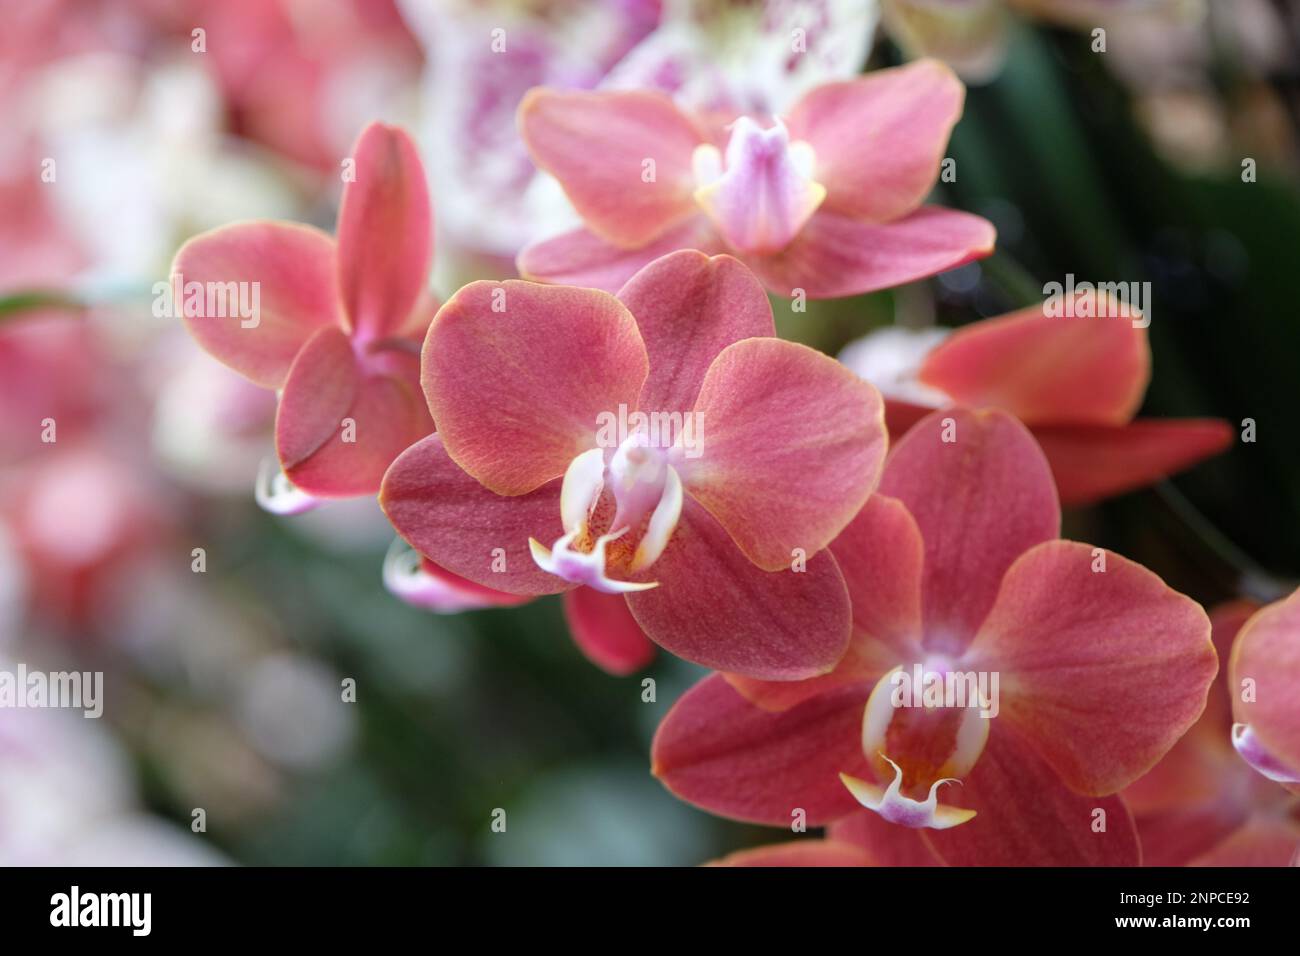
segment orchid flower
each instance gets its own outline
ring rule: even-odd
[[[172,285],[184,299],[175,306],[204,350],[253,382],[280,392],[276,424],[276,447],[281,466],[291,484],[314,498],[332,498],[374,494],[389,463],[405,448],[434,429],[418,388],[419,345],[435,306],[426,286],[432,252],[432,215],[420,160],[408,135],[396,128],[374,123],[363,132],[353,151],[355,177],[344,185],[336,239],[309,226],[285,222],[259,221],[228,225],[194,237],[177,252],[172,269]],[[247,299],[260,302],[259,315],[208,314],[213,289],[253,289]]]
[[[1263,607],[1243,625],[1233,646],[1229,667],[1229,688],[1232,694],[1232,744],[1243,760],[1265,777],[1284,786],[1293,793],[1300,794],[1300,700],[1296,694],[1300,684],[1300,589],[1288,597]]]
[[[1220,669],[1201,718],[1153,769],[1124,790],[1123,796],[1133,813],[1142,845],[1144,864],[1151,866],[1288,866],[1300,851],[1300,800],[1244,762],[1233,747],[1232,688],[1242,689],[1230,679],[1231,665]],[[1235,640],[1243,625],[1261,608],[1251,600],[1238,600],[1215,607],[1210,613],[1214,643],[1221,659],[1228,660]]]
[[[1070,310],[1061,296],[1007,315],[976,322],[953,331],[886,328],[846,346],[840,359],[879,387],[886,398],[886,414],[891,433],[896,439],[934,408],[953,402],[974,406],[995,406],[1009,411],[1030,427],[1050,462],[1062,504],[1083,505],[1146,485],[1222,451],[1234,436],[1227,422],[1215,419],[1135,419],[1151,375],[1151,359],[1144,317],[1129,307],[1093,292],[1080,292]]]
[[[854,619],[853,643],[835,671],[814,680],[779,684],[722,674],[705,678],[678,701],[659,727],[653,746],[653,771],[674,794],[698,807],[737,819],[787,827],[801,812],[808,827],[830,824],[830,839],[862,845],[881,863],[1135,865],[1141,856],[1131,818],[1117,792],[1151,767],[1199,716],[1218,664],[1203,609],[1141,566],[1105,550],[1058,538],[1061,514],[1047,461],[1025,426],[1003,411],[953,407],[924,418],[891,452],[877,493],[830,547],[850,587]],[[965,700],[896,697],[899,676],[921,671],[938,679],[979,677],[978,690]]]
[[[981,217],[922,203],[936,182],[948,137],[961,112],[965,89],[949,69],[936,61],[926,61],[812,89],[783,117],[688,113],[663,94],[647,91],[568,93],[541,88],[531,91],[519,107],[519,125],[537,165],[557,178],[586,226],[530,246],[521,251],[517,267],[524,278],[615,290],[645,263],[682,247],[733,255],[745,262],[772,292],[789,297],[832,298],[887,288],[952,268],[991,253],[996,233]]]
[[[521,596],[559,593],[581,585],[624,601],[639,628],[659,645],[690,661],[774,680],[800,679],[833,669],[848,645],[850,608],[842,574],[826,547],[860,508],[878,479],[884,451],[882,407],[876,390],[819,352],[775,338],[770,305],[757,280],[737,260],[685,250],[654,262],[630,281],[617,298],[601,291],[511,281],[471,283],[439,309],[424,344],[421,382],[438,430],[400,455],[385,477],[380,502],[400,535],[436,565],[480,585]]]

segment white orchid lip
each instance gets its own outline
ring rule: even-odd
[[[682,482],[673,464],[681,450],[655,448],[640,431],[629,435],[606,461],[606,451],[597,447],[577,455],[566,470],[560,496],[561,521],[565,532],[550,548],[530,537],[530,552],[537,566],[566,580],[607,593],[627,593],[655,588],[658,582],[636,582],[616,579],[610,575],[608,545],[632,534],[640,535],[617,563],[633,575],[650,567],[662,554],[679,521],[684,501]],[[593,537],[592,522],[603,498],[613,497],[614,513],[605,532]]]
[[[1286,765],[1265,747],[1249,724],[1241,723],[1234,723],[1231,729],[1231,740],[1234,748],[1244,761],[1253,769],[1271,781],[1283,784],[1300,784],[1300,771]]]
[[[942,784],[961,783],[958,778],[941,778],[932,783],[925,800],[919,801],[905,796],[901,791],[903,772],[901,767],[881,752],[880,757],[894,769],[894,779],[884,788],[844,773],[840,773],[841,780],[852,795],[862,806],[875,812],[889,822],[912,828],[948,829],[969,821],[976,815],[976,811],[938,803],[937,798],[938,789]]]
[[[813,178],[817,161],[811,144],[803,141],[790,141],[788,131],[780,119],[766,129],[745,115],[733,122],[725,154],[709,143],[696,147],[691,160],[697,188],[693,197],[730,244],[741,252],[764,254],[780,251],[790,243],[826,199],[826,188]]]

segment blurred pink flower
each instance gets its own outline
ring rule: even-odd
[[[935,184],[948,137],[961,112],[965,89],[948,68],[933,60],[814,88],[783,117],[690,114],[661,94],[644,91],[581,93],[536,89],[520,104],[519,125],[536,163],[558,179],[586,226],[528,247],[518,257],[519,272],[526,278],[614,290],[650,260],[682,247],[734,254],[755,271],[769,291],[786,296],[833,298],[887,288],[952,268],[991,253],[996,232],[982,217],[922,203]]]

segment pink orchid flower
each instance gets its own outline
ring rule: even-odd
[[[517,264],[524,278],[615,290],[645,263],[681,247],[729,253],[746,262],[770,291],[785,296],[840,297],[894,286],[964,264],[992,252],[996,231],[986,219],[922,203],[936,182],[948,137],[961,112],[965,89],[948,68],[934,60],[813,88],[783,117],[688,114],[662,94],[646,91],[585,93],[535,89],[519,105],[519,126],[537,165],[557,178],[586,226],[525,248]]]
[[[1288,866],[1300,848],[1300,800],[1243,762],[1233,746],[1232,689],[1230,666],[1220,669],[1201,718],[1153,769],[1124,790],[1123,797],[1132,810],[1142,845],[1145,866]],[[1240,629],[1260,608],[1254,601],[1240,600],[1221,605],[1210,612],[1214,643],[1221,659],[1228,660]]]
[[[423,347],[422,385],[439,430],[398,457],[384,479],[380,502],[401,536],[438,566],[481,585],[514,594],[542,595],[584,586],[624,601],[639,628],[660,646],[697,663],[776,680],[793,680],[827,672],[848,646],[850,608],[842,574],[826,547],[861,506],[877,481],[884,455],[883,408],[875,389],[814,349],[775,339],[771,307],[757,279],[736,260],[685,250],[651,263],[615,297],[597,290],[540,285],[521,281],[471,283],[438,310]]]
[[[1144,317],[1125,305],[1094,293],[1079,293],[1071,315],[1058,297],[1007,315],[976,322],[953,331],[930,329],[913,333],[893,328],[877,331],[845,348],[840,359],[878,386],[886,398],[886,415],[892,437],[899,437],[934,408],[953,402],[976,407],[993,406],[1009,411],[1030,427],[1050,462],[1061,500],[1065,505],[1083,505],[1147,485],[1224,450],[1234,437],[1229,423],[1216,419],[1135,419],[1151,377],[1151,357]]]
[[[386,468],[402,450],[434,429],[419,390],[419,347],[436,305],[426,287],[433,249],[432,216],[423,169],[412,141],[402,130],[374,123],[363,131],[352,153],[356,177],[344,185],[336,239],[310,226],[284,222],[258,221],[224,226],[193,238],[178,251],[172,267],[172,284],[186,299],[176,305],[191,332],[205,351],[257,384],[280,391],[275,445],[284,474],[296,488],[317,499],[376,493]],[[249,301],[260,301],[258,315],[207,314],[206,299],[191,309],[189,289],[199,289],[208,295],[227,284],[250,290]]]
[[[853,597],[854,639],[837,669],[816,680],[779,684],[726,675],[707,677],[679,700],[660,726],[653,745],[653,771],[675,795],[716,814],[787,827],[801,810],[807,826],[829,825],[832,840],[862,845],[881,863],[1136,865],[1141,854],[1131,818],[1117,792],[1151,767],[1199,716],[1218,664],[1203,609],[1141,566],[1099,548],[1059,539],[1060,513],[1048,463],[1027,429],[1004,411],[949,408],[922,420],[890,453],[879,490],[831,546]],[[916,699],[894,695],[916,671],[967,688],[968,698],[933,700],[917,684]]]
[[[1281,784],[1293,793],[1300,794],[1300,701],[1296,692],[1300,685],[1300,589],[1288,597],[1263,607],[1243,625],[1233,646],[1229,667],[1229,688],[1232,694],[1232,743],[1243,760],[1268,779]]]

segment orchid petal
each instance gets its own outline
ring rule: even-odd
[[[804,839],[737,851],[707,865],[712,866],[747,867],[860,867],[877,865],[870,854],[861,848],[850,844],[818,839]]]
[[[1047,764],[1009,728],[999,723],[977,765],[951,798],[979,814],[967,824],[942,831],[924,830],[922,838],[945,863],[956,866],[1137,866],[1140,861],[1140,848],[1133,820],[1120,797],[1089,797],[1075,794],[1065,786]]]
[[[1034,432],[1052,466],[1062,503],[1078,507],[1150,484],[1221,452],[1234,440],[1235,432],[1226,421],[1211,419],[1139,419],[1121,427],[1091,426],[1035,427]]]
[[[943,864],[920,836],[921,831],[891,824],[875,812],[857,811],[833,822],[826,829],[827,839],[856,846],[864,850],[882,866],[935,867]]]
[[[762,286],[747,268],[731,256],[709,256],[690,248],[663,256],[641,270],[618,292],[618,298],[635,317],[649,356],[650,371],[636,407],[644,411],[684,412],[694,406],[708,367],[724,348],[744,338],[776,336],[771,306]]]
[[[564,533],[560,521],[560,480],[555,480],[527,495],[505,498],[486,489],[455,464],[445,452],[440,434],[431,435],[412,446],[395,460],[384,477],[379,502],[398,533],[416,549],[440,567],[481,586],[512,594],[533,595],[557,593],[570,587],[568,583],[536,567],[527,545],[531,536],[553,541]]]
[[[819,210],[790,244],[778,253],[765,256],[745,256],[745,260],[772,293],[793,298],[800,290],[811,299],[839,298],[889,288],[949,270],[992,253],[996,233],[993,225],[981,217],[937,206],[923,206],[903,218],[885,223],[865,223],[833,212]]]
[[[708,254],[725,252],[726,248],[707,219],[701,214],[670,228],[655,239],[641,246],[629,249],[614,245],[585,228],[580,228],[527,245],[517,256],[517,267],[521,278],[541,282],[593,288],[612,293],[618,292],[641,270],[662,257],[680,250],[693,249]]]
[[[520,496],[563,474],[577,455],[594,447],[601,414],[616,414],[621,404],[633,408],[647,373],[647,357],[632,315],[612,296],[595,290],[545,286],[513,280],[501,283],[475,282],[461,289],[442,307],[429,330],[422,353],[422,385],[447,453],[464,469],[497,494]]]
[[[1134,313],[1120,303],[1094,293],[1071,300],[1055,299],[1055,304],[1080,304],[1078,316],[1052,316],[1049,303],[1033,306],[1005,316],[977,322],[955,331],[927,355],[918,375],[922,383],[941,390],[957,402],[974,406],[994,405],[1006,409],[1027,425],[1126,425],[1140,404],[1150,377],[1150,352],[1145,328],[1134,325]]]
[[[1059,509],[1047,461],[1026,428],[1004,411],[951,408],[934,412],[913,427],[891,451],[879,490],[902,501],[916,522],[924,540],[923,611],[926,648],[957,654],[967,645],[994,604],[1005,570],[1029,547],[1056,537],[1060,526]]]
[[[1262,755],[1252,766],[1276,767],[1279,775],[1294,781],[1300,777],[1300,709],[1297,705],[1296,690],[1300,685],[1300,589],[1286,598],[1264,607],[1243,626],[1234,644],[1229,669],[1229,688],[1232,694],[1234,721],[1249,726],[1248,753]]]
[[[807,347],[777,339],[755,338],[731,344],[717,356],[705,376],[694,411],[702,424],[702,457],[687,464],[685,479],[688,492],[718,520],[749,559],[768,572],[787,567],[800,554],[813,555],[825,548],[859,511],[879,479],[887,442],[883,425],[883,403],[874,388],[825,355]]]
[[[807,826],[819,826],[853,811],[858,806],[839,780],[839,772],[865,773],[866,763],[859,749],[857,728],[863,701],[861,689],[851,688],[817,697],[782,713],[770,713],[751,706],[717,674],[700,681],[677,701],[660,725],[652,745],[653,772],[675,796],[712,813],[734,819],[779,826],[790,826],[801,810]]]
[[[605,671],[617,676],[631,674],[647,666],[655,657],[655,646],[645,635],[631,614],[623,596],[602,594],[590,588],[581,587],[565,592],[563,598],[564,613],[574,642],[586,657]]]
[[[520,131],[537,166],[558,178],[571,202],[593,231],[618,246],[642,246],[696,211],[691,197],[694,186],[691,162],[693,150],[706,137],[665,95],[653,91],[563,92],[536,87],[522,98],[518,112]]]
[[[223,226],[189,239],[176,254],[171,271],[173,289],[179,284],[182,292],[193,283],[202,283],[203,315],[185,315],[184,300],[174,304],[197,341],[212,356],[257,384],[270,388],[281,387],[300,348],[322,327],[337,327],[341,321],[336,295],[334,240],[320,230],[296,224],[261,221]],[[226,316],[207,314],[207,289],[229,289],[235,283],[236,295],[245,288],[256,292],[257,316],[245,317],[230,313],[230,296],[226,293]]]
[[[896,219],[916,209],[936,183],[950,133],[962,113],[964,86],[946,65],[936,60],[924,60],[901,67],[873,71],[855,80],[824,84],[813,89],[790,111],[790,138],[809,142],[816,154],[815,178],[827,187],[826,209],[859,220],[882,222]]]
[[[1167,587],[1154,573],[1117,555],[1076,542],[1050,541],[1030,549],[1008,569],[993,608],[969,651],[980,667],[1001,671],[1001,714],[1071,788],[1081,793],[1106,794],[1123,788],[1151,768],[1200,716],[1217,667],[1208,618],[1197,603]]]
[[[628,604],[639,625],[651,639],[674,654],[699,665],[772,680],[797,680],[830,671],[848,646],[851,612],[847,593],[836,562],[828,553],[808,558],[805,570],[763,571],[748,561],[713,517],[687,497],[677,529],[662,556],[647,572],[661,585],[653,590],[627,595]]]
[[[852,684],[872,684],[902,661],[918,659],[920,652],[923,542],[916,524],[900,501],[877,494],[870,497],[866,505],[830,546],[844,577],[852,603],[854,633],[849,650],[829,674],[800,681],[760,681],[729,674],[727,678],[738,691],[756,705],[769,710],[783,710],[830,689]]]
[[[403,377],[379,373],[361,365],[350,339],[336,327],[319,331],[303,349],[287,377],[276,420],[276,445],[283,469],[293,484],[316,497],[340,497],[376,493],[388,466],[403,450],[433,429],[432,423],[415,387],[415,357],[407,356],[406,368],[390,363]]]
[[[354,332],[368,339],[380,339],[392,334],[407,321],[427,281],[433,250],[433,219],[424,170],[414,143],[402,129],[374,122],[363,131],[352,151],[355,178],[345,185],[337,219],[340,297]]]

